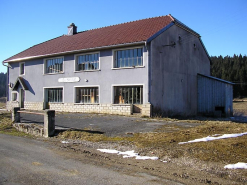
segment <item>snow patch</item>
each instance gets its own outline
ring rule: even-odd
[[[212,136],[208,136],[204,138],[197,139],[186,142],[181,142],[177,144],[181,144],[191,143],[198,142],[205,142],[215,140],[230,138],[239,137],[247,134],[247,132],[243,133],[235,134],[225,134],[221,136],[215,137],[213,137],[217,135]]]
[[[98,150],[105,153],[109,153],[116,154],[114,153],[118,154],[120,152],[116,150],[100,149],[96,149]]]
[[[158,160],[158,157],[143,156],[139,156],[139,154],[134,152],[134,150],[130,151],[123,152],[115,150],[103,149],[96,149],[99,151],[106,153],[112,153],[120,155],[123,155],[123,158],[127,158],[134,157],[137,159],[142,160],[147,160],[149,159],[154,160]]]
[[[247,169],[247,163],[239,162],[235,164],[229,164],[223,167],[226,169]]]
[[[67,141],[61,141],[61,143],[66,144],[70,143]]]

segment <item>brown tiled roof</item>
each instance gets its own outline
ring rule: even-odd
[[[33,46],[5,60],[4,62],[9,62],[21,59],[27,58],[31,58],[39,56],[47,56],[60,53],[64,53],[81,50],[111,46],[129,43],[132,43],[145,41],[159,31],[171,23],[175,19],[170,15],[166,15],[168,16],[155,17],[126,23],[94,29],[77,33],[77,34],[69,36],[68,35],[64,35]]]

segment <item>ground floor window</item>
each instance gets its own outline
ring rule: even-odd
[[[99,96],[98,87],[76,87],[76,103],[99,103]]]
[[[17,92],[12,92],[12,101],[17,101]]]
[[[63,88],[48,88],[47,91],[48,98],[48,102],[56,102],[60,103],[63,102]]]
[[[114,104],[142,104],[143,102],[143,86],[115,86],[114,89]]]

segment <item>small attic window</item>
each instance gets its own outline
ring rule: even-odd
[[[19,68],[20,66],[20,75],[24,75],[25,73],[25,63],[20,63]]]

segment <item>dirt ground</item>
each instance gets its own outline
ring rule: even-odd
[[[61,140],[54,139],[53,141],[49,140],[49,142],[53,142],[53,144],[60,150],[56,150],[59,154],[67,156],[69,158],[73,158],[83,162],[98,165],[116,170],[126,174],[133,174],[134,172],[143,173],[160,177],[161,178],[172,180],[178,182],[182,184],[194,185],[203,184],[212,184],[216,185],[223,184],[227,185],[232,184],[246,184],[246,179],[241,179],[241,176],[238,175],[236,171],[230,170],[225,170],[221,167],[221,164],[213,163],[207,163],[197,160],[190,159],[181,157],[172,159],[170,161],[164,162],[161,160],[137,160],[133,158],[124,158],[120,155],[112,154],[108,154],[97,151],[96,149],[102,148],[115,149],[123,151],[133,150],[136,148],[133,146],[120,146],[113,143],[95,143],[87,141],[77,141],[69,140],[69,143],[65,144],[61,143]],[[233,180],[233,176],[234,177],[238,178]],[[153,155],[156,154],[152,151]]]
[[[93,164],[116,170],[126,174],[138,173],[152,175],[166,179],[172,180],[182,184],[212,184],[217,185],[221,184],[225,185],[236,184],[247,184],[247,170],[243,169],[234,170],[224,169],[224,165],[238,157],[236,154],[226,153],[219,154],[219,150],[215,150],[211,148],[213,145],[208,144],[202,148],[197,147],[194,152],[193,147],[182,147],[178,146],[179,139],[170,139],[166,142],[161,138],[154,137],[154,139],[158,139],[162,142],[158,146],[157,142],[155,146],[142,147],[141,137],[135,142],[127,140],[121,141],[122,140],[115,137],[116,141],[104,139],[101,142],[102,135],[98,141],[91,141],[90,138],[80,139],[78,135],[74,135],[75,139],[64,138],[65,134],[61,133],[55,137],[46,139],[42,138],[35,138],[47,142],[53,147],[55,152],[68,158],[72,158],[85,163]],[[134,150],[141,155],[152,156],[159,156],[159,160],[137,160],[133,158],[125,158],[121,155],[102,153],[96,149],[113,149],[121,151],[127,151]],[[242,124],[233,131],[247,132],[245,122],[246,124],[247,110],[247,102],[234,102],[234,114]],[[170,126],[157,130],[157,133],[162,133],[169,130],[169,133],[183,133],[185,138],[189,135],[192,129],[186,128],[185,130],[176,125],[169,125]],[[226,151],[229,144],[234,150],[246,148],[245,143],[247,137],[243,136],[242,138],[237,138],[231,143],[226,141],[225,143]],[[226,124],[220,121],[218,125],[219,127],[215,124],[210,127],[204,127],[208,129],[216,130],[216,133],[220,131],[220,122],[224,125],[232,125],[232,121],[226,120]],[[146,133],[144,140],[146,141],[151,140],[155,133]],[[205,154],[203,153],[210,153],[206,156],[213,156],[207,160],[202,160],[199,158]],[[219,141],[214,143],[214,147],[221,147],[224,142]],[[247,155],[244,149],[244,155],[240,158],[246,161],[238,161],[246,163]],[[228,155],[229,159],[226,157],[222,160],[215,159],[217,155],[223,157]],[[198,155],[196,158],[186,154],[191,153]],[[198,131],[194,137],[204,134]],[[168,137],[167,135],[161,134],[160,137]],[[197,122],[194,120],[186,120],[189,122]],[[165,149],[169,150],[166,154],[164,150]],[[197,128],[199,124],[195,124],[195,128]],[[214,134],[215,132],[210,130],[210,133]],[[62,143],[62,141],[66,141],[69,143]],[[226,132],[225,128],[222,132]],[[229,129],[229,133],[233,132]],[[97,137],[93,134],[93,138]],[[129,135],[130,139],[133,135]],[[160,151],[163,151],[162,156]],[[181,130],[177,132],[180,128]]]
[[[241,169],[237,170],[232,170],[224,169],[224,161],[215,162],[214,160],[205,161],[198,158],[192,158],[185,155],[179,155],[179,150],[174,148],[174,150],[178,152],[177,157],[173,152],[173,156],[169,158],[161,158],[158,160],[137,160],[133,158],[124,158],[120,155],[112,154],[108,154],[97,151],[97,149],[115,149],[121,151],[127,151],[132,150],[139,151],[140,155],[156,156],[160,156],[159,150],[157,146],[144,148],[138,147],[131,142],[115,143],[117,142],[96,142],[73,140],[68,140],[70,143],[62,144],[60,139],[60,142],[54,141],[56,145],[62,153],[67,152],[72,153],[72,156],[81,160],[122,171],[125,173],[130,174],[134,172],[146,173],[167,179],[174,180],[183,184],[216,184],[214,185],[223,184],[247,184],[247,177],[246,170]],[[246,122],[247,110],[247,102],[234,102],[234,117],[241,122]],[[159,130],[161,132],[169,130],[169,132],[173,132],[181,128],[177,126],[173,127],[169,126]],[[209,149],[208,151],[212,152],[212,157],[214,151]],[[169,141],[173,143],[177,141]],[[202,150],[199,152],[206,152]],[[246,154],[243,159],[247,157]],[[246,160],[241,162],[247,162]]]

